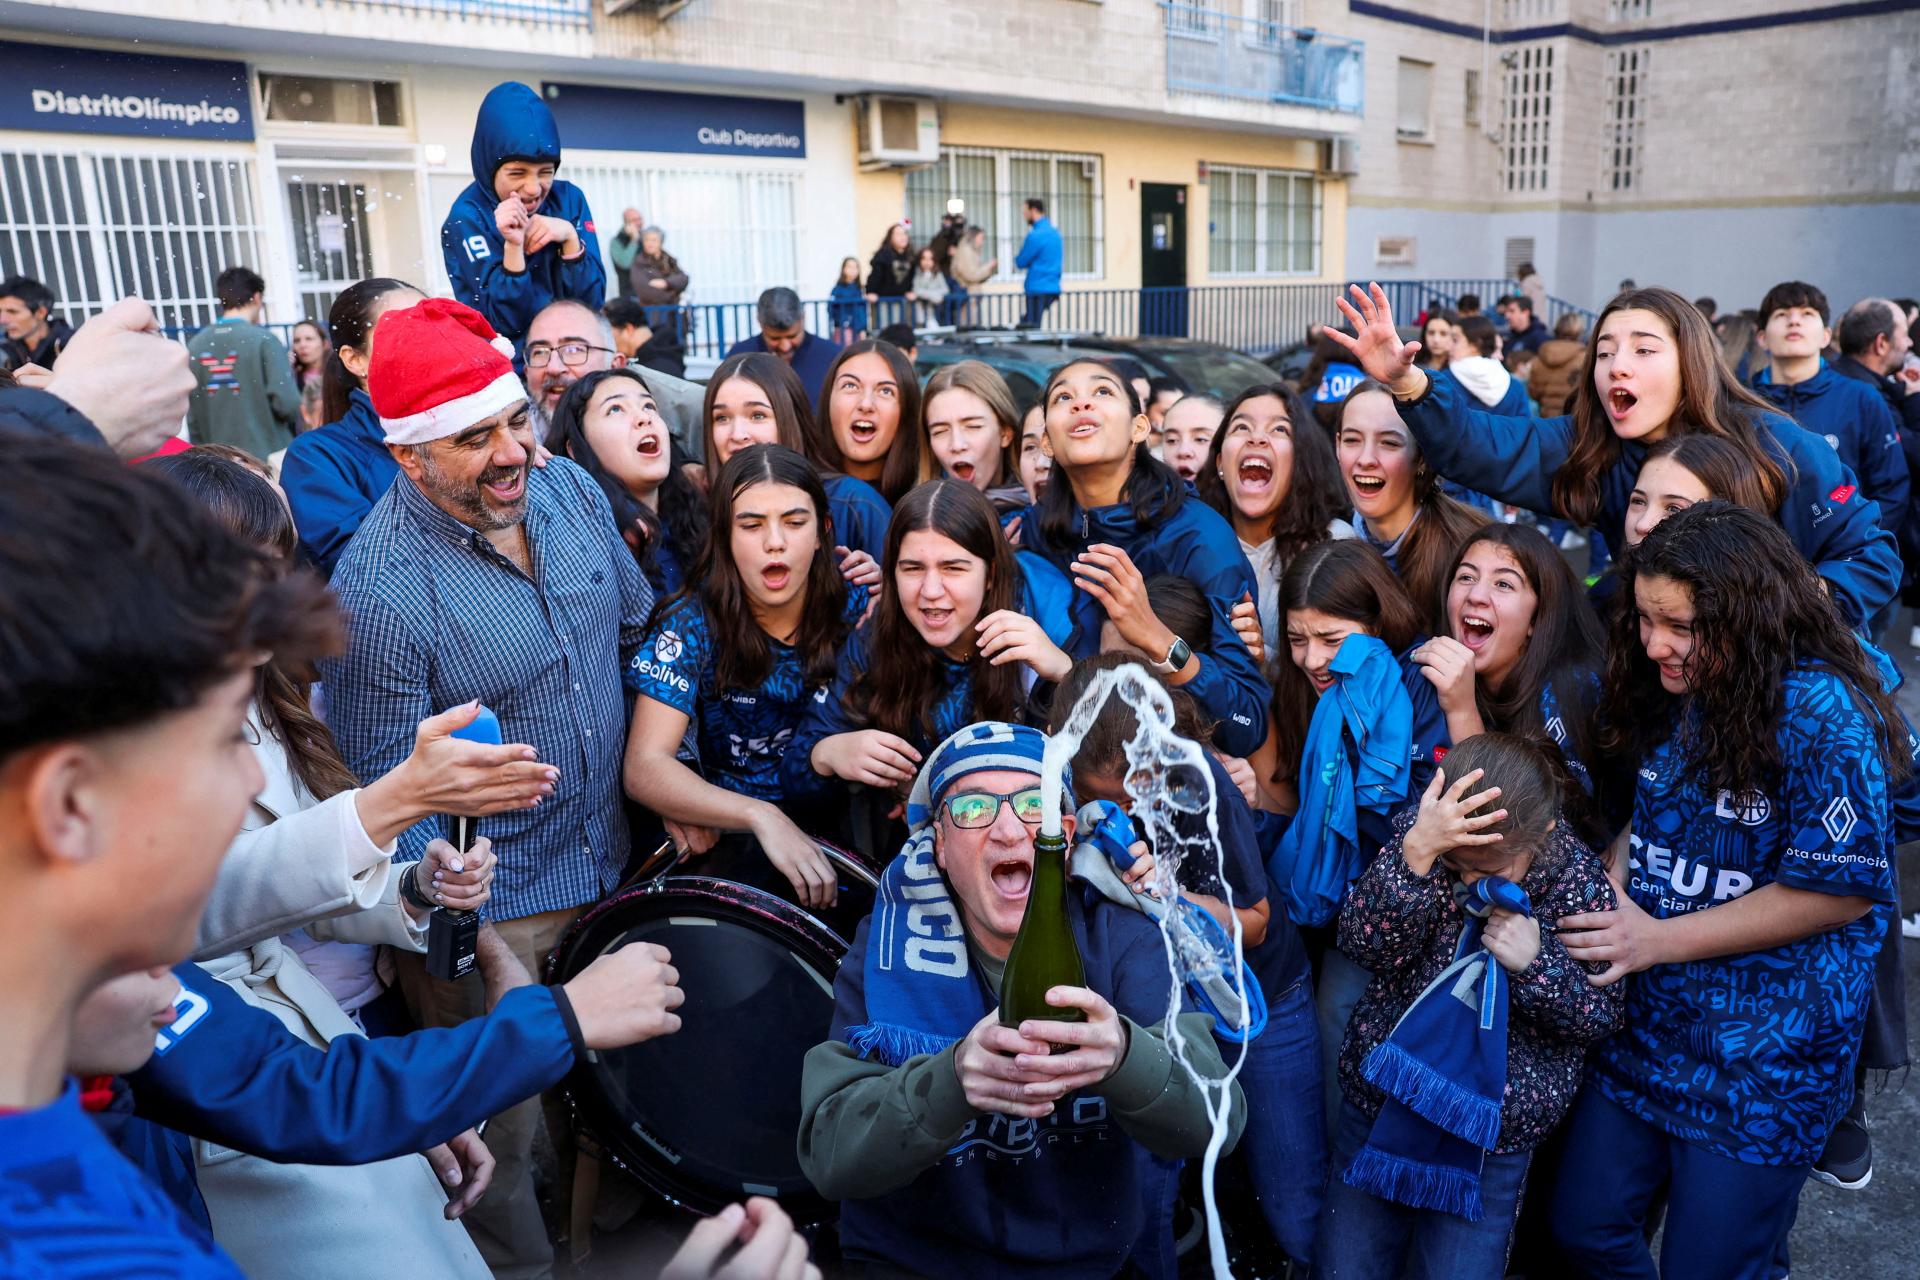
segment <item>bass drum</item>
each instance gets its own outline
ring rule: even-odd
[[[878,878],[862,858],[821,842],[839,877],[836,906],[816,910],[798,906],[792,888],[752,840],[739,836],[680,867],[699,872],[658,877],[601,903],[576,922],[553,955],[551,981],[568,981],[600,955],[638,941],[668,947],[685,997],[680,1032],[623,1049],[598,1053],[570,1073],[564,1087],[577,1122],[644,1184],[672,1202],[707,1215],[752,1194],[773,1197],[803,1227],[833,1219],[833,1204],[818,1196],[801,1171],[796,1153],[803,1058],[829,1034],[835,976],[860,922],[872,910]]]

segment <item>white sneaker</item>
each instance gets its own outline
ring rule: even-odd
[[[1910,629],[1909,643],[1909,647],[1916,649],[1920,649],[1920,624],[1916,624]]]
[[[1901,930],[1904,937],[1911,939],[1920,939],[1920,910],[1909,916],[1904,918],[1901,923]]]

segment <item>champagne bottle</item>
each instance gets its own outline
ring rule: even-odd
[[[1008,954],[1000,988],[1000,1022],[1015,1029],[1025,1020],[1084,1021],[1081,1009],[1049,1005],[1045,996],[1055,986],[1085,987],[1083,963],[1071,928],[1067,894],[1067,841],[1062,835],[1040,835],[1034,841],[1034,860],[1028,898],[1019,931]]]

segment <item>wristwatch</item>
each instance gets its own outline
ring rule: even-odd
[[[416,861],[407,864],[400,874],[399,887],[401,896],[419,910],[431,912],[438,909],[438,904],[422,894],[417,886],[417,873],[420,863]]]
[[[1192,656],[1192,648],[1185,639],[1176,636],[1165,659],[1150,664],[1155,671],[1164,676],[1174,675],[1183,669]]]

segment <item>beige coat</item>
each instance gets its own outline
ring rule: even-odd
[[[296,1035],[317,1047],[359,1030],[280,935],[305,924],[317,938],[424,949],[424,930],[415,930],[398,902],[398,875],[390,874],[392,847],[374,847],[361,826],[351,791],[318,803],[292,774],[280,744],[262,731],[256,714],[250,721],[266,783],[226,856],[202,928],[196,962],[248,1002],[272,1012]],[[296,1280],[387,1275],[487,1279],[490,1274],[464,1227],[441,1216],[447,1197],[427,1162],[417,1154],[355,1167],[285,1165],[194,1139],[197,1174],[217,1239],[252,1280]]]

